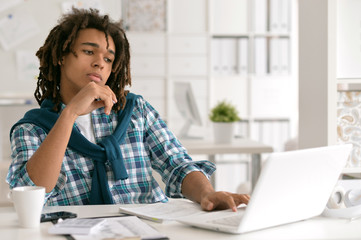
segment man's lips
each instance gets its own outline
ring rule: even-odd
[[[91,74],[87,74],[87,75],[92,81],[97,82],[101,82],[102,80],[102,79],[101,75],[94,73],[89,73]]]

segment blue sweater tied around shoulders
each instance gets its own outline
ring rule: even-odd
[[[94,161],[94,169],[92,177],[92,183],[90,195],[90,204],[114,204],[114,202],[109,188],[105,164],[109,164],[113,171],[115,180],[123,180],[128,178],[128,176],[121,151],[120,146],[124,141],[136,100],[140,96],[130,93],[128,93],[126,97],[126,107],[118,112],[118,124],[112,135],[109,135],[97,144],[95,144],[89,141],[74,127],[73,127],[70,139],[68,145],[71,149],[88,157]],[[17,122],[12,128],[10,132],[10,136],[17,124],[30,123],[42,128],[47,134],[49,132],[57,120],[59,116],[58,112],[53,111],[53,104],[51,100],[47,99],[42,102],[40,109],[33,109],[27,112],[22,119]]]

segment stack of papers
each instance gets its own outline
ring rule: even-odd
[[[124,205],[119,208],[120,213],[123,213],[136,216],[138,217],[156,222],[160,222],[174,220],[178,221],[191,216],[212,215],[213,211],[210,212],[202,210],[200,204],[184,199],[178,199],[175,201],[170,199],[169,203],[162,203],[144,204],[140,204]],[[222,212],[227,215],[230,213],[234,213],[229,209],[221,210],[216,212]],[[242,204],[237,207],[240,209],[245,207],[245,204]]]
[[[83,219],[79,218],[71,219],[67,219],[63,221],[56,224],[49,229],[49,233],[56,234],[71,235],[74,239],[79,240],[91,240],[114,239],[130,239],[134,240],[139,239],[169,239],[163,235],[153,228],[138,218],[134,216],[126,216],[124,217],[98,218],[94,219]]]
[[[184,217],[197,214],[204,213],[200,205],[194,202],[187,200],[179,199],[175,201],[170,200],[170,202],[166,203],[160,203],[162,202],[150,204],[140,204],[124,205],[119,208],[120,213],[126,213],[124,214],[134,215],[144,219],[150,220],[156,222],[160,222],[174,220],[178,220]]]
[[[101,227],[102,223],[104,223],[105,219],[86,219],[76,218],[74,219],[67,219],[63,221],[60,221],[55,225],[48,230],[49,234],[82,234],[80,235],[89,234],[95,231],[96,229]]]

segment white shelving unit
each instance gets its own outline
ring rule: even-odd
[[[199,107],[204,125],[200,127],[195,126],[191,129],[195,134],[200,136],[204,134],[206,127],[209,104],[209,76],[208,61],[209,57],[207,27],[207,0],[192,1],[190,0],[168,0],[163,2],[166,6],[166,14],[158,17],[164,18],[166,28],[155,31],[146,31],[132,30],[131,25],[127,33],[132,51],[132,62],[133,86],[131,90],[144,96],[160,113],[163,119],[167,121],[168,125],[175,133],[179,132],[184,123],[184,120],[178,111],[174,101],[174,82],[179,81],[191,82],[192,88],[195,93],[198,106]],[[188,16],[183,15],[186,11]]]
[[[169,126],[177,134],[184,123],[182,117],[178,112],[174,100],[174,91],[173,82],[178,81],[185,81],[191,83],[201,115],[203,122],[203,127],[191,126],[192,135],[207,136],[210,126],[208,118],[209,109],[219,101],[225,99],[235,104],[242,118],[249,122],[248,137],[258,138],[252,135],[254,119],[271,119],[288,118],[293,124],[297,116],[297,101],[296,86],[297,66],[293,51],[297,43],[294,39],[294,33],[297,28],[294,21],[295,1],[283,0],[200,0],[196,1],[188,0],[165,0],[166,7],[165,28],[158,31],[133,31],[130,25],[128,33],[132,50],[133,80],[133,89],[146,97],[160,112],[167,121]],[[217,72],[215,68],[217,64],[226,70]],[[263,59],[264,66],[256,62],[259,58]],[[276,71],[271,64],[279,67],[280,71]],[[258,44],[259,39],[264,45]],[[220,58],[223,62],[216,63]],[[148,72],[149,67],[152,71]]]
[[[262,141],[266,140],[259,135],[259,120],[270,120],[264,126],[264,133],[270,135],[275,134],[276,138],[272,139],[268,136],[269,141],[264,143],[273,145],[276,150],[284,150],[281,146],[289,139],[291,132],[283,139],[276,139],[282,133],[276,133],[272,130],[282,123],[272,120],[284,119],[294,122],[296,113],[292,111],[296,108],[295,89],[297,82],[294,74],[297,72],[292,58],[294,46],[294,31],[296,31],[293,16],[296,1],[275,1],[261,0],[253,1],[241,0],[224,1],[210,0],[210,23],[218,23],[214,25],[210,24],[210,37],[212,42],[210,50],[213,62],[211,68],[211,105],[225,98],[237,105],[242,119],[246,119],[248,123],[248,137]],[[217,67],[221,71],[214,70],[218,65],[213,63],[224,56],[228,56],[228,63],[235,64],[225,72],[222,67]],[[217,45],[227,46],[217,55]],[[244,21],[240,24],[233,24],[238,21]],[[229,17],[221,18],[225,15]]]

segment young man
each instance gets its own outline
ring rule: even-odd
[[[168,197],[186,197],[201,204],[204,210],[231,208],[235,211],[237,205],[248,202],[250,196],[225,192],[215,192],[207,178],[215,169],[212,163],[205,161],[193,161],[179,142],[169,130],[154,108],[141,97],[124,90],[127,85],[131,85],[129,45],[125,34],[118,24],[111,21],[107,15],[102,16],[95,10],[81,10],[73,9],[72,13],[63,16],[58,25],[51,30],[44,44],[36,53],[40,61],[40,71],[35,96],[42,108],[29,111],[11,130],[12,162],[8,172],[7,181],[11,188],[21,185],[37,185],[46,187],[46,205],[106,204],[119,203],[139,203],[166,202]],[[166,195],[160,188],[152,176],[152,170],[159,172],[166,185]]]

